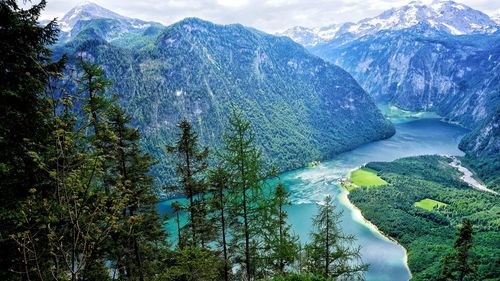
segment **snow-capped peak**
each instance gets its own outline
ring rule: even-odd
[[[79,20],[86,20],[103,18],[116,19],[130,19],[102,7],[92,2],[88,1],[81,2],[67,13],[62,18],[59,22],[62,31],[69,32]]]
[[[321,42],[327,41],[345,34],[349,34],[352,39],[358,38],[367,35],[376,33],[382,30],[398,30],[408,28],[420,24],[426,24],[434,28],[454,35],[458,35],[478,33],[490,33],[498,30],[498,24],[487,15],[479,11],[462,4],[448,0],[417,0],[398,8],[393,8],[382,13],[376,17],[364,19],[356,23],[346,23],[340,26],[334,24],[334,28],[328,29],[328,36],[321,36],[319,32],[322,28],[311,28],[295,27],[279,34],[288,36],[297,42],[307,46],[313,46]]]
[[[348,32],[360,36],[376,33],[381,30],[397,30],[407,28],[418,24],[425,23],[437,29],[445,31],[451,34],[458,35],[490,32],[496,30],[497,24],[490,19],[487,15],[462,4],[447,0],[436,0],[427,5],[428,1],[413,1],[402,7],[388,10],[376,17],[365,19],[349,27]]]
[[[296,42],[305,46],[313,46],[319,43],[328,41],[334,38],[339,29],[341,25],[337,24],[333,24],[323,27],[308,28],[306,27],[296,26],[288,29],[282,32],[276,34],[276,35],[285,36],[289,37]]]

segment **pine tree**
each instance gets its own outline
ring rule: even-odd
[[[22,253],[17,254],[17,244],[10,237],[20,230],[17,225],[22,218],[20,209],[23,202],[35,193],[44,197],[54,191],[54,186],[49,183],[50,176],[44,169],[39,166],[35,157],[45,153],[47,140],[50,133],[49,122],[47,118],[50,100],[45,96],[45,91],[51,79],[60,76],[64,66],[65,58],[55,62],[52,59],[52,53],[47,46],[57,41],[57,26],[54,20],[45,26],[38,25],[39,15],[46,5],[46,1],[38,1],[27,10],[23,10],[14,0],[0,1],[0,118],[0,185],[2,192],[0,199],[0,254],[0,280],[7,280],[21,272],[27,273],[22,261]],[[36,243],[41,247],[46,241],[39,239]],[[48,255],[48,251],[38,252],[42,256]],[[38,228],[39,233],[46,231]]]
[[[454,247],[455,253],[446,256],[443,260],[443,264],[439,280],[453,280],[462,281],[469,277],[474,273],[474,269],[471,263],[471,250],[473,246],[473,223],[468,219],[464,219],[457,235],[458,236],[455,242]]]
[[[241,257],[236,257],[244,270],[246,280],[253,280],[255,273],[255,264],[253,260],[257,255],[257,246],[258,242],[256,239],[260,230],[256,227],[259,222],[258,204],[263,195],[261,182],[265,177],[262,171],[261,154],[254,144],[255,138],[249,122],[243,119],[240,112],[234,110],[229,120],[228,134],[224,135],[225,149],[222,158],[225,162],[231,174],[231,197],[232,211],[237,212],[231,215],[236,218],[238,222],[233,229],[232,234],[234,237],[233,242],[236,254],[242,254]]]
[[[311,233],[311,242],[305,246],[307,268],[309,272],[322,275],[326,278],[331,278],[335,280],[360,280],[364,279],[363,272],[367,270],[367,265],[361,263],[359,251],[359,248],[352,248],[351,245],[355,241],[355,237],[351,235],[345,235],[339,228],[340,219],[342,214],[341,212],[336,212],[330,196],[327,196],[324,201],[319,207],[318,213],[313,222],[316,231]]]
[[[180,215],[183,209],[183,208],[180,202],[176,201],[171,205],[176,224],[177,232],[177,247],[179,248],[183,248],[184,244],[182,233],[182,231]]]
[[[118,106],[114,106],[109,114],[110,128],[114,135],[114,145],[110,157],[115,162],[109,174],[116,175],[112,182],[114,188],[118,191],[117,196],[124,200],[124,208],[115,233],[111,236],[115,238],[111,246],[115,253],[117,262],[119,268],[124,267],[127,280],[138,280],[142,281],[150,278],[152,273],[146,271],[154,261],[153,259],[158,251],[154,245],[161,245],[165,238],[161,225],[160,218],[156,210],[155,205],[158,200],[154,192],[153,179],[148,174],[150,168],[154,163],[151,157],[141,151],[139,144],[140,134],[136,129],[128,127],[131,119]]]
[[[265,211],[266,216],[261,220],[263,225],[262,229],[264,230],[263,237],[263,261],[260,266],[260,270],[269,269],[269,272],[264,272],[263,278],[267,275],[281,275],[285,274],[287,266],[291,266],[299,257],[299,249],[298,236],[291,234],[291,226],[286,222],[287,216],[285,207],[290,205],[289,195],[283,184],[279,183],[275,188],[271,198],[266,202]]]
[[[217,231],[219,238],[217,239],[222,250],[223,268],[223,275],[225,281],[229,280],[231,264],[228,251],[229,231],[229,226],[231,222],[231,218],[229,218],[228,199],[230,176],[228,171],[220,165],[210,172],[209,180],[210,184],[210,191],[212,195],[210,203],[212,212],[214,217],[214,224],[218,227]]]
[[[165,147],[167,151],[175,156],[177,160],[176,165],[176,170],[180,179],[180,185],[171,188],[175,192],[180,193],[188,199],[189,203],[187,210],[189,214],[189,221],[187,226],[190,237],[190,244],[195,247],[200,245],[204,246],[208,239],[206,229],[208,224],[207,219],[206,201],[207,185],[205,179],[205,172],[208,166],[207,160],[208,154],[208,149],[204,148],[200,150],[198,147],[198,136],[192,129],[191,125],[187,120],[183,120],[177,125],[181,130],[178,141],[174,145]]]

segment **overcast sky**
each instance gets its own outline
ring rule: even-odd
[[[267,0],[94,0],[93,2],[125,16],[159,22],[167,25],[187,17],[197,17],[220,24],[239,23],[271,33],[278,32],[297,25],[311,27],[328,25],[334,23],[342,23],[348,21],[357,21],[364,18],[375,16],[387,9],[404,5],[411,1],[390,0]],[[42,18],[62,17],[65,13],[82,1],[78,0],[48,0],[48,4]],[[463,0],[457,1],[489,14],[500,12],[500,0]],[[427,2],[433,1],[423,0]]]

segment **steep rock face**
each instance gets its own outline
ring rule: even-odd
[[[402,108],[410,110],[433,110],[450,120],[471,128],[483,121],[496,110],[496,106],[500,101],[499,95],[500,63],[500,33],[485,35],[478,35],[455,36],[436,29],[426,24],[421,24],[404,30],[387,30],[346,43],[340,39],[313,48],[312,52],[339,65],[351,73],[367,92],[371,93],[376,99],[387,100]]]
[[[459,148],[471,155],[477,157],[490,157],[496,159],[497,161],[500,160],[500,106],[487,120],[486,120],[479,126],[470,133],[463,138],[461,142]],[[499,166],[500,162],[496,165]]]
[[[272,36],[240,25],[221,26],[197,19],[187,19],[161,30],[143,30],[125,40],[132,44],[117,44],[100,36],[94,23],[91,28],[82,30],[72,41],[58,47],[57,53],[67,52],[75,57],[82,55],[103,65],[109,76],[115,82],[113,90],[122,94],[120,101],[134,119],[134,123],[144,134],[143,146],[160,160],[154,171],[162,179],[168,178],[173,171],[169,158],[163,150],[164,145],[171,143],[178,132],[175,126],[183,117],[192,121],[199,135],[201,143],[213,147],[220,145],[231,107],[240,108],[251,122],[254,129],[266,163],[284,169],[299,167],[312,160],[324,159],[367,142],[388,137],[394,133],[394,128],[381,114],[370,97],[347,72],[308,53],[305,49],[288,38]]]

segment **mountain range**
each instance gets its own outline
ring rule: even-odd
[[[417,25],[426,24],[434,29],[456,35],[493,33],[499,28],[498,24],[486,14],[462,4],[447,0],[436,0],[428,5],[421,1],[413,1],[406,5],[401,7],[388,10],[375,17],[363,19],[355,23],[349,22],[341,24],[334,24],[323,27],[311,28],[297,26],[277,34],[290,37],[295,41],[305,46],[310,47],[336,39],[338,41],[348,42],[367,35],[372,35],[382,30],[400,30],[412,27]]]
[[[500,103],[500,33],[498,24],[484,13],[453,1],[437,0],[428,5],[414,1],[402,7],[388,10],[376,17],[362,20],[355,24],[349,23],[331,26],[330,35],[319,40],[313,35],[304,36],[304,32],[312,31],[301,28],[293,28],[288,31],[290,38],[304,45],[312,53],[341,67],[349,72],[367,92],[379,101],[388,102],[401,108],[414,111],[434,111],[451,122],[455,122],[476,132],[464,140],[468,143],[481,143],[481,145],[460,145],[464,150],[473,155],[483,155],[488,152],[500,150],[500,136],[487,125],[489,120],[498,120],[497,116]],[[293,34],[293,30],[301,31]]]
[[[199,133],[202,145],[218,147],[229,110],[236,105],[243,110],[257,132],[266,162],[283,170],[299,167],[310,161],[327,158],[364,143],[390,136],[395,130],[382,116],[374,104],[375,100],[390,103],[404,109],[415,111],[434,111],[450,121],[458,123],[476,132],[465,139],[462,148],[473,156],[499,150],[499,136],[490,129],[500,103],[500,32],[497,24],[484,13],[452,1],[438,0],[429,5],[414,1],[403,7],[388,10],[378,16],[357,22],[312,29],[297,27],[289,30],[288,35],[304,47],[281,35],[275,36],[241,25],[218,25],[195,18],[189,18],[169,26],[122,16],[92,3],[83,3],[70,11],[58,22],[62,28],[59,43],[54,47],[56,55],[67,54],[74,60],[81,56],[101,64],[115,83],[111,91],[121,93],[121,104],[133,115],[134,123],[145,136],[143,146],[162,161],[155,173],[165,178],[173,173],[162,147],[172,142],[176,134],[175,125],[182,117],[191,120]]]
[[[162,182],[170,177],[174,170],[169,157],[164,150],[165,145],[172,143],[178,135],[177,123],[183,118],[190,120],[198,133],[201,144],[219,148],[231,107],[239,108],[251,123],[267,164],[285,170],[300,167],[313,160],[322,160],[365,143],[391,136],[395,128],[383,117],[372,99],[346,71],[309,53],[305,48],[287,38],[271,35],[240,25],[218,25],[195,18],[188,18],[166,27],[158,24],[144,22],[120,16],[89,2],[73,9],[59,22],[63,28],[60,41],[54,48],[56,57],[68,53],[71,63],[80,57],[101,64],[114,84],[110,92],[120,93],[120,103],[133,117],[133,124],[144,134],[143,147],[161,161],[153,172]]]

